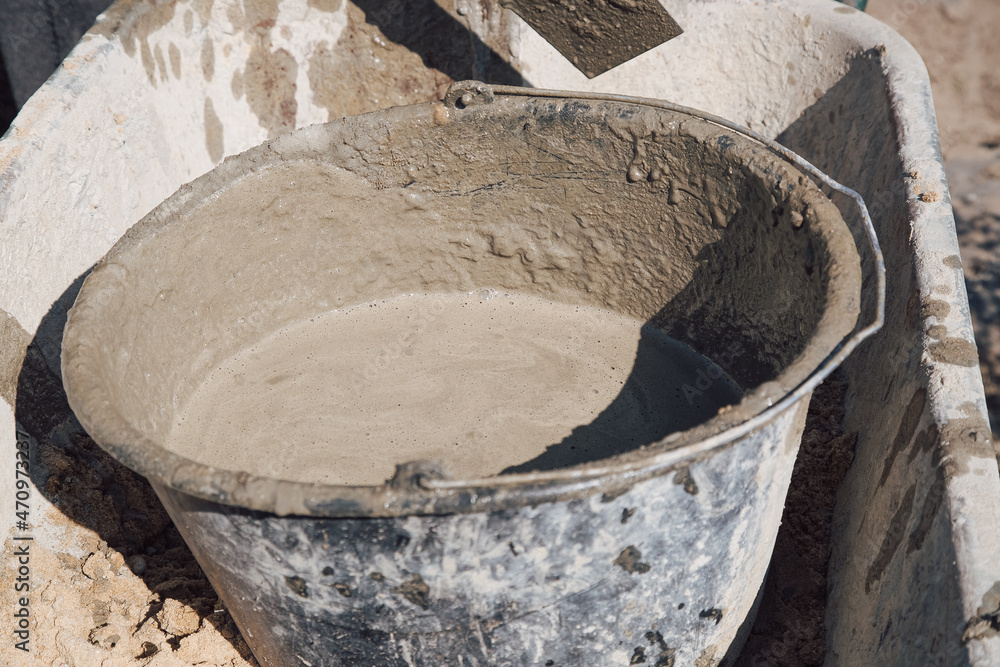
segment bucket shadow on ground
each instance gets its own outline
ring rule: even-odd
[[[70,409],[59,373],[62,333],[67,314],[83,282],[86,273],[72,284],[49,310],[28,347],[18,379],[15,415],[19,428],[36,440],[31,453],[31,479],[37,489],[69,520],[96,533],[101,541],[93,549],[113,561],[113,551],[121,554],[126,564],[151,592],[137,624],[159,623],[158,616],[169,598],[195,609],[202,623],[211,623],[245,660],[256,665],[251,652],[148,482],[103,451],[84,431]],[[92,643],[110,604],[107,595],[94,595],[94,630],[91,634]],[[144,658],[160,650],[176,649],[185,635],[172,634],[161,626],[165,634],[164,646],[144,649]],[[68,554],[58,554],[62,565],[79,574],[86,560],[73,558]]]

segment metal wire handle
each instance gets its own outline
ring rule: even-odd
[[[809,376],[783,398],[748,420],[703,440],[660,453],[643,460],[575,469],[522,473],[458,480],[419,477],[419,485],[428,490],[453,490],[487,486],[507,486],[588,479],[610,475],[625,476],[641,473],[645,475],[674,467],[681,462],[725,445],[764,425],[776,415],[802,399],[832,373],[862,341],[879,330],[884,323],[886,291],[885,265],[880,245],[866,205],[858,193],[834,180],[800,156],[774,141],[724,118],[689,107],[655,99],[603,93],[564,91],[484,84],[479,82],[461,82],[453,85],[445,99],[469,107],[481,96],[491,100],[496,95],[581,99],[635,104],[681,113],[707,121],[752,139],[829,187],[850,197],[858,206],[876,266],[876,311],[874,321],[844,339]]]

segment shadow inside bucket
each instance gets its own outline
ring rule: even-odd
[[[501,474],[550,470],[592,462],[627,452],[658,441],[675,432],[687,430],[713,417],[721,407],[738,402],[742,392],[720,366],[691,364],[681,369],[677,368],[678,359],[696,359],[687,347],[667,339],[649,323],[642,327],[632,370],[618,395],[592,422],[574,428],[571,434],[560,442],[550,446],[540,455],[524,463],[506,468]]]
[[[161,624],[163,607],[170,598],[197,612],[200,624],[210,622],[246,661],[256,664],[248,646],[146,479],[125,467],[101,449],[84,431],[68,406],[59,371],[62,333],[66,318],[87,273],[83,274],[52,305],[27,348],[17,382],[15,416],[19,429],[36,440],[31,449],[31,479],[36,489],[70,521],[96,533],[100,538],[82,546],[91,553],[81,558],[60,552],[58,562],[76,575],[83,571],[91,554],[115,562],[117,553],[150,591],[148,600],[141,600],[136,632],[147,623],[159,624],[164,633],[163,645],[143,646],[141,656],[147,658],[162,650],[176,650],[185,635],[168,632],[170,624]],[[89,594],[85,584],[76,591],[83,597],[92,596],[93,626],[90,641],[105,649],[115,646],[114,637],[102,638],[100,632],[110,613],[111,596],[95,593],[107,579],[95,580]],[[80,545],[66,545],[74,550]]]

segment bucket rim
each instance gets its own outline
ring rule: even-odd
[[[659,100],[619,95],[500,86],[471,81],[452,84],[444,98],[444,104],[459,109],[491,103],[498,95],[612,102],[661,109],[687,115],[749,138],[820,183],[847,196],[857,205],[875,266],[875,311],[871,323],[855,326],[806,377],[776,400],[770,398],[746,419],[726,426],[719,416],[634,451],[561,469],[466,479],[448,479],[434,462],[419,461],[398,465],[395,476],[380,486],[353,486],[300,482],[213,467],[174,453],[140,433],[107,401],[93,400],[93,380],[81,381],[80,374],[86,374],[73,333],[107,298],[107,293],[88,294],[87,283],[111,266],[103,259],[85,282],[66,322],[62,359],[63,381],[71,407],[97,443],[128,468],[175,490],[202,500],[280,515],[304,515],[316,517],[362,517],[487,512],[600,494],[617,495],[640,481],[675,470],[718,452],[768,423],[807,397],[863,340],[882,328],[885,309],[885,268],[879,243],[868,210],[859,194],[833,180],[804,159],[770,139],[730,121],[699,110]],[[214,173],[214,169],[180,190],[165,201],[191,198],[196,184]],[[815,333],[800,354],[778,374],[778,381],[815,346]],[[111,425],[90,419],[98,402],[103,421],[111,417],[119,423]],[[154,219],[162,204],[133,226],[137,229]],[[246,151],[241,155],[270,146],[277,139]],[[112,256],[132,230],[107,253]],[[386,110],[363,115],[384,114]]]

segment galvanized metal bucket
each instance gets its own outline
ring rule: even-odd
[[[717,664],[735,644],[766,572],[811,392],[861,341],[881,326],[885,269],[861,198],[771,142],[719,118],[662,102],[606,95],[533,90],[468,83],[454,85],[443,102],[390,109],[298,130],[228,160],[178,192],[131,229],[87,278],[67,322],[63,343],[62,374],[71,406],[86,429],[112,456],[149,479],[263,665],[536,665]],[[591,303],[642,318],[722,366],[744,390],[744,400],[697,426],[616,456],[561,469],[454,480],[434,462],[407,462],[381,487],[306,484],[211,467],[180,456],[162,446],[176,408],[207,371],[242,347],[285,324],[336,307],[413,291],[432,282],[440,292],[499,286],[576,303]],[[199,211],[241,179],[280,179],[289,164],[300,171],[348,170],[388,197],[416,191],[438,242],[408,254],[442,253],[454,261],[430,262],[419,272],[400,258],[374,254],[367,265],[334,272],[336,243],[358,243],[315,214],[317,233],[307,244],[272,253],[273,215],[263,210],[208,228],[199,224]],[[274,265],[271,298],[245,299],[232,271],[265,254]],[[861,325],[861,268],[854,237],[872,244],[876,321]],[[164,250],[163,239],[178,234],[201,238],[200,275],[192,275]],[[855,199],[866,228],[851,231],[812,178]],[[299,199],[290,187],[278,205],[294,211]],[[393,238],[405,232],[385,223],[376,233]],[[378,280],[364,278],[373,265],[380,267]],[[253,327],[232,326],[241,317],[253,319]]]

